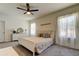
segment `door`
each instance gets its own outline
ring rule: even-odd
[[[0,42],[4,42],[5,36],[5,22],[4,21],[0,21]]]

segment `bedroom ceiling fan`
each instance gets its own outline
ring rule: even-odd
[[[32,11],[33,12],[40,11],[37,9],[30,9],[30,7],[29,3],[26,3],[26,8],[17,7],[17,9],[24,10],[25,11],[24,14],[29,14],[27,15],[32,14],[33,15]]]

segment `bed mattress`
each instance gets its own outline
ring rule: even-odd
[[[29,48],[30,51],[31,47],[35,46],[35,50],[37,53],[40,53],[48,47],[53,44],[53,39],[52,38],[42,38],[42,37],[25,37],[20,39],[19,41],[20,44],[22,44],[24,46],[26,45],[30,46],[31,45],[31,47]],[[32,44],[28,44],[32,42]],[[27,46],[26,48],[28,48]],[[32,45],[34,45],[32,46]],[[27,41],[28,41],[28,42]],[[28,42],[29,42],[29,43]]]

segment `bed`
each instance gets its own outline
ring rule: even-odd
[[[43,35],[47,37],[42,37],[42,34],[38,35],[41,37],[24,37],[19,39],[19,44],[30,50],[32,53],[33,51],[33,57],[35,55],[35,51],[36,52],[39,54],[45,50],[47,48],[53,44],[53,42],[54,34],[52,37],[48,37],[51,35],[45,34],[47,35]],[[44,34],[44,33],[43,32],[43,34]]]

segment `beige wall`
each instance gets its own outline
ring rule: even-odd
[[[37,33],[43,31],[51,30],[55,32],[57,29],[57,17],[62,16],[67,14],[76,13],[74,12],[79,12],[79,4],[72,6],[58,11],[45,16],[35,19],[35,20],[37,27]],[[47,26],[48,25],[44,26],[40,26],[41,24],[50,23],[48,22],[53,23],[51,25]]]
[[[37,30],[37,33],[44,31],[52,31],[50,30],[55,31],[56,21],[55,19],[54,21],[55,17],[51,15],[50,15],[48,16],[47,16],[43,18],[36,20],[36,22],[37,28],[36,26]],[[52,23],[48,25],[43,25],[43,26],[40,24],[46,24],[47,23]]]

